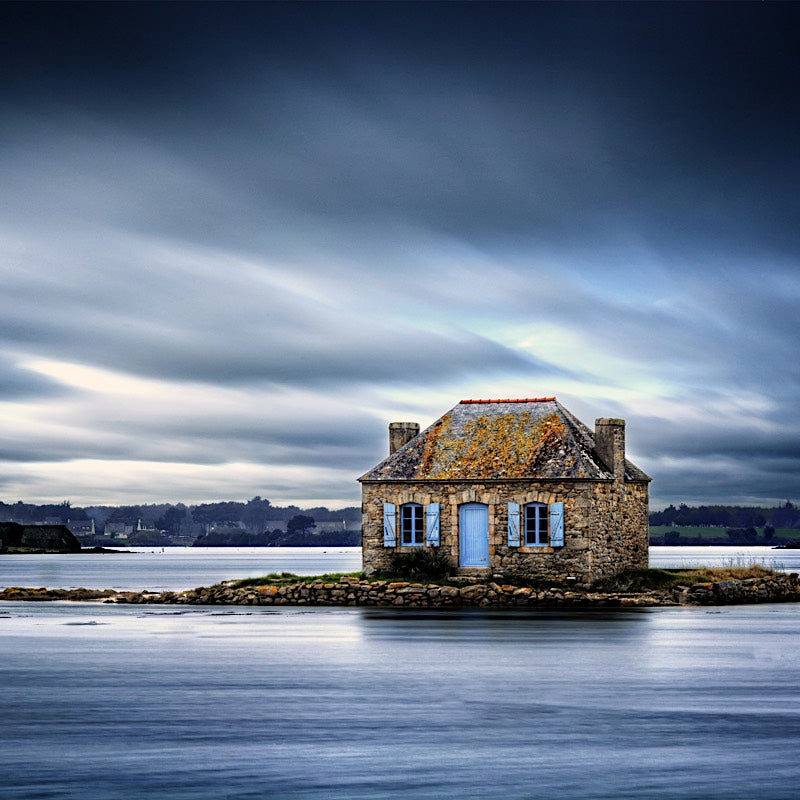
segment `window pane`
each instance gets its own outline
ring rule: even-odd
[[[539,522],[538,529],[541,543],[546,543],[548,530],[548,507],[543,505],[538,507],[539,515]]]
[[[405,545],[418,545],[423,544],[424,540],[423,517],[423,506],[416,504],[406,504],[401,507],[401,542]]]
[[[411,507],[404,505],[402,508],[401,524],[402,530],[402,544],[411,544],[412,528],[411,522],[412,516],[412,511]]]
[[[525,509],[525,514],[526,544],[536,544],[536,506],[528,505]]]
[[[548,541],[548,509],[546,505],[540,504],[530,504],[525,507],[525,543],[531,545],[546,545]]]

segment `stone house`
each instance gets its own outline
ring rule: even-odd
[[[512,400],[463,400],[420,434],[417,423],[390,423],[390,455],[361,478],[363,527],[362,544],[364,572],[369,575],[388,570],[392,554],[427,546],[444,548],[459,574],[560,581],[588,585],[628,569],[648,566],[648,476],[625,458],[625,422],[619,419],[597,418],[593,432],[553,397]]]

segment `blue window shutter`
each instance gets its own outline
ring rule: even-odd
[[[425,507],[426,527],[426,541],[429,546],[439,547],[440,541],[440,503],[430,503]]]
[[[384,547],[395,547],[397,544],[397,537],[396,533],[397,527],[397,514],[396,505],[389,503],[383,503],[383,510],[384,534]]]
[[[521,539],[520,530],[521,526],[520,521],[521,520],[520,505],[514,502],[508,502],[508,547],[519,547],[521,544]]]
[[[556,502],[549,505],[550,523],[550,545],[553,547],[564,547],[564,502]]]

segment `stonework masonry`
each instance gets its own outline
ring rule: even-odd
[[[390,454],[394,453],[419,434],[420,428],[419,424],[415,422],[395,422],[389,424],[389,450]]]
[[[600,418],[595,421],[595,447],[597,454],[617,479],[624,473],[625,449],[625,425],[624,420],[613,418]]]
[[[409,553],[414,547],[387,548],[383,546],[383,503],[440,503],[440,545],[449,555],[454,568],[458,568],[459,556],[458,525],[459,505],[474,502],[488,504],[490,574],[510,579],[565,581],[571,579],[584,586],[609,578],[625,570],[648,567],[648,482],[626,481],[619,473],[615,479],[605,481],[581,480],[441,481],[362,482],[362,537],[363,568],[366,576],[389,571],[391,554],[396,551]],[[564,502],[564,547],[508,547],[508,501],[522,504]]]
[[[125,604],[289,606],[364,606],[445,609],[472,608],[555,608],[588,609],[692,605],[725,605],[800,601],[800,582],[796,573],[678,586],[664,592],[652,591],[635,593],[582,591],[556,586],[537,588],[489,582],[481,583],[475,578],[465,578],[462,586],[379,580],[375,581],[346,577],[333,581],[316,580],[283,586],[265,585],[240,587],[236,581],[178,592],[121,592],[116,590],[58,589],[10,587],[0,590],[0,601],[96,601]]]

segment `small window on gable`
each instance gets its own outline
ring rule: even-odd
[[[424,523],[423,505],[416,503],[409,503],[401,506],[400,511],[401,543],[404,546],[423,546],[425,530]]]
[[[548,531],[549,516],[548,505],[541,503],[530,503],[525,506],[524,520],[525,536],[525,544],[529,546],[544,546],[548,545]]]

